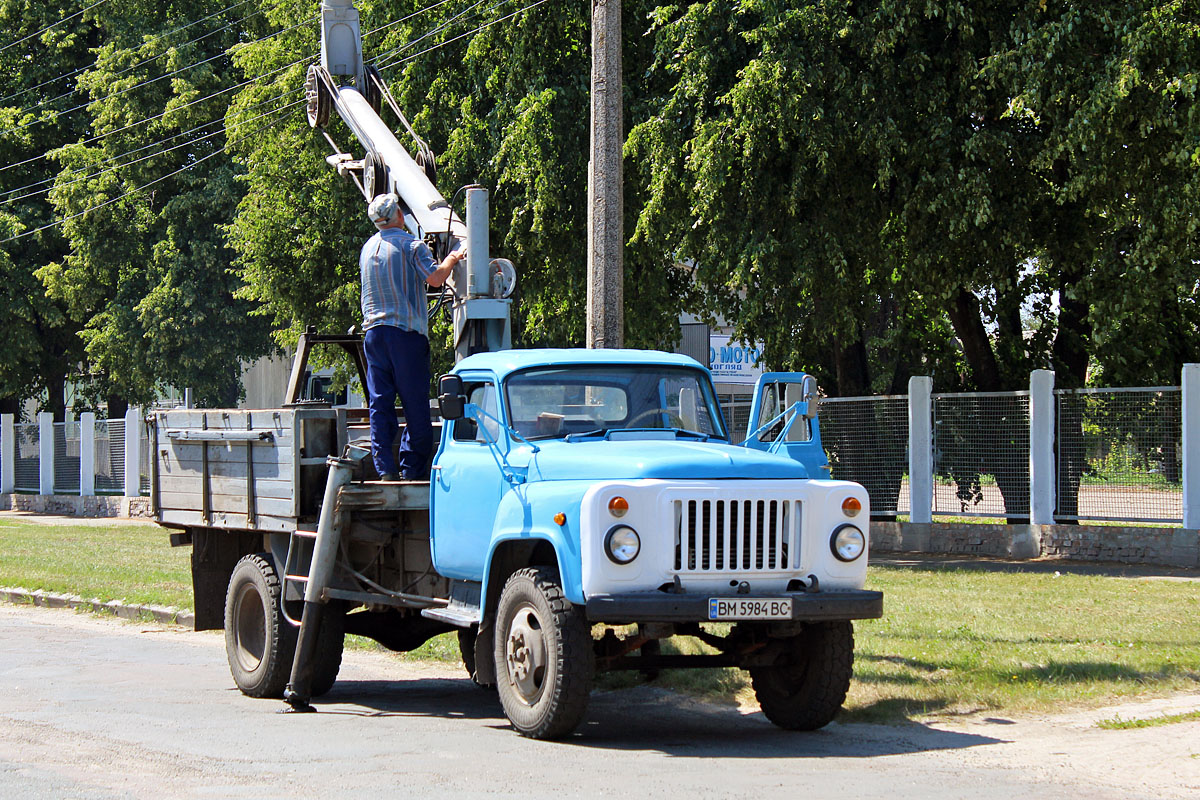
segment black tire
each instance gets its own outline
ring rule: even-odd
[[[495,690],[495,684],[491,684],[480,681],[476,669],[476,644],[478,632],[477,626],[464,629],[459,629],[457,633],[460,652],[464,668],[474,684],[481,688]]]
[[[832,721],[844,702],[853,672],[853,626],[849,621],[808,624],[802,633],[785,641],[785,650],[776,665],[749,668],[755,694],[765,716],[777,726],[791,730],[817,730]]]
[[[281,583],[273,565],[266,555],[246,555],[238,562],[231,575],[226,598],[224,625],[227,656],[232,675],[237,686],[245,695],[258,698],[281,698],[288,679],[296,644],[296,629],[287,622],[280,608]]]
[[[499,599],[495,632],[495,655],[498,691],[505,714],[517,731],[530,738],[547,739],[564,736],[576,728],[585,714],[595,668],[595,661],[590,630],[581,610],[565,598],[554,570],[544,567],[533,567],[517,571],[507,580]]]
[[[345,634],[345,604],[335,601],[330,603],[322,617],[314,659],[313,677],[310,689],[312,697],[319,697],[329,692],[335,684],[342,660]],[[288,663],[290,671],[291,659]]]
[[[640,655],[647,657],[658,657],[662,651],[660,640],[652,639],[643,644],[640,649]],[[660,669],[656,667],[639,670],[641,678],[648,682],[656,680],[660,675]]]

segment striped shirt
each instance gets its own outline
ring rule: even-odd
[[[428,308],[426,299],[425,280],[435,269],[432,253],[427,245],[401,228],[388,228],[379,231],[366,242],[360,254],[361,298],[364,331],[377,326],[386,325],[427,335]]]

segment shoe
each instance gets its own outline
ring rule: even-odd
[[[380,478],[381,481],[388,482],[398,482],[401,480],[400,476],[396,473],[384,473]]]

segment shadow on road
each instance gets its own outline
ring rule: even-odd
[[[574,735],[559,745],[630,751],[650,751],[685,757],[766,758],[826,757],[861,758],[963,748],[1004,743],[1002,739],[936,729],[913,723],[891,726],[860,724],[833,724],[819,731],[803,733],[784,731],[769,723],[760,713],[743,714],[733,707],[705,703],[657,688],[644,686],[592,694],[587,718]],[[321,713],[350,714],[367,718],[421,716],[492,721],[491,728],[508,728],[495,692],[478,688],[467,680],[422,679],[407,681],[340,681],[329,694],[313,702]]]

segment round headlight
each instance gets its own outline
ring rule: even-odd
[[[835,557],[844,562],[850,562],[861,556],[865,549],[866,539],[862,531],[854,525],[844,524],[835,529],[831,537],[830,546]]]
[[[611,529],[606,536],[605,543],[606,554],[614,563],[622,565],[632,562],[640,552],[640,539],[636,531],[629,526],[619,525]]]

